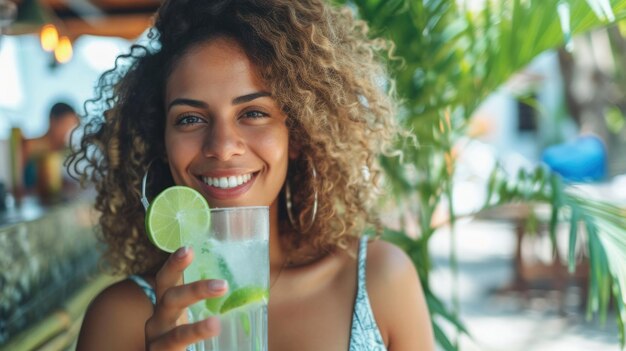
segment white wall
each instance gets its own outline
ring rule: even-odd
[[[82,113],[82,103],[93,96],[93,89],[100,74],[113,65],[115,57],[129,48],[130,42],[122,39],[85,36],[78,38],[74,44],[74,56],[68,64],[52,66],[52,55],[41,50],[37,35],[26,35],[24,36],[4,36],[0,45],[0,139],[7,139],[10,128],[15,125],[21,128],[26,139],[43,135],[48,128],[48,115],[50,107],[59,100],[65,101]]]

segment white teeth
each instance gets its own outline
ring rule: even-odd
[[[220,177],[222,178],[219,178],[219,182],[217,186],[221,188],[229,188],[228,179],[224,177]]]
[[[247,174],[243,175],[215,178],[213,177],[202,177],[203,180],[207,185],[220,188],[225,189],[233,188],[241,185],[247,182],[252,179],[252,174]]]

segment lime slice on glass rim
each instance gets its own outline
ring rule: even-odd
[[[224,314],[241,307],[258,302],[264,301],[267,302],[269,293],[267,289],[257,286],[247,286],[236,289],[232,292],[226,299],[221,306],[220,310],[220,314]]]
[[[183,186],[172,186],[161,192],[151,203],[148,208],[145,219],[146,232],[150,241],[157,247],[166,252],[171,253],[190,241],[194,236],[203,235],[208,229],[210,225],[210,217],[209,206],[205,198],[197,191],[189,187]]]

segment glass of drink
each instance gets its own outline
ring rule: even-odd
[[[190,322],[195,322],[211,316],[219,316],[222,328],[219,336],[195,345],[195,351],[267,351],[267,305],[269,294],[269,211],[267,206],[243,207],[210,209],[210,227],[205,233],[196,233],[184,244],[192,247],[194,251],[194,260],[184,273],[184,282],[188,283],[202,279],[222,279],[228,282],[229,290],[223,297],[208,299],[197,303],[190,307],[189,314]]]

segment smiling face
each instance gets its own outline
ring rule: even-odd
[[[177,62],[167,81],[165,97],[166,120],[165,135],[166,152],[171,173],[176,184],[189,186],[201,192],[212,207],[257,206],[274,204],[286,177],[288,161],[288,130],[286,124],[286,116],[270,95],[266,86],[258,76],[257,71],[239,44],[232,39],[218,38],[192,48]]]

